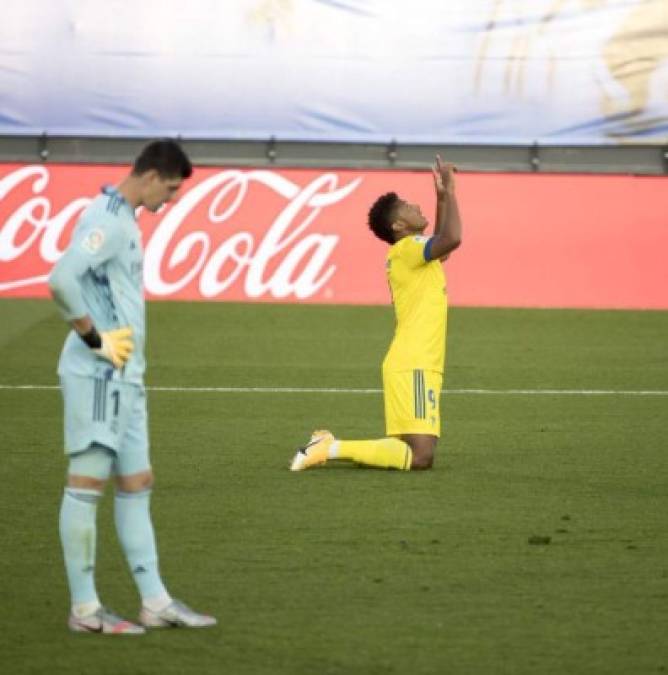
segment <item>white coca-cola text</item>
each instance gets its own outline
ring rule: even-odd
[[[302,187],[276,172],[261,170],[226,170],[215,173],[187,190],[179,201],[166,210],[145,247],[144,275],[146,290],[154,296],[168,297],[176,294],[194,281],[202,298],[223,298],[226,290],[240,278],[247,298],[313,298],[331,279],[336,269],[330,258],[339,240],[339,235],[310,232],[322,210],[343,200],[359,186],[361,177],[341,186],[335,173],[323,173]],[[75,220],[90,202],[89,197],[77,197],[59,211],[54,213],[48,193],[49,167],[39,165],[18,168],[0,179],[0,214],[3,202],[15,189],[29,187],[33,195],[25,200],[0,223],[0,291],[44,283],[49,268],[64,253],[58,246],[65,228]],[[250,196],[249,188],[260,186],[274,192],[285,201],[271,222],[250,228],[231,220]],[[20,258],[36,248],[44,264],[39,274],[17,275],[11,271],[20,268]],[[194,210],[204,205],[207,215],[203,222],[195,222]]]

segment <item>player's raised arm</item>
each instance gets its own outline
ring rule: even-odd
[[[437,201],[436,215],[434,236],[430,243],[429,258],[433,260],[446,257],[452,251],[458,248],[461,243],[462,228],[455,188],[454,165],[450,163],[443,163],[441,159],[437,154],[435,163],[432,168]]]

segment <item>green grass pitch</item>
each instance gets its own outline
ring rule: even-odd
[[[1,449],[0,672],[10,674],[286,674],[618,674],[668,673],[668,313],[451,309],[443,415],[446,428],[432,473],[385,472],[340,465],[293,475],[286,469],[293,452],[313,428],[327,427],[343,438],[372,438],[383,434],[382,399],[378,393],[195,391],[193,387],[379,389],[380,363],[394,327],[391,308],[221,304],[150,303],[148,387],[176,387],[149,391],[152,456],[157,478],[153,509],[164,577],[173,595],[220,618],[218,628],[200,631],[156,631],[139,639],[69,634],[66,628],[68,602],[57,532],[57,518],[65,466],[62,455],[61,402],[57,388],[21,389],[20,385],[56,385],[55,365],[66,329],[50,301],[0,300],[0,445]],[[98,580],[102,600],[121,614],[136,617],[137,596],[114,535],[109,491],[99,511]]]

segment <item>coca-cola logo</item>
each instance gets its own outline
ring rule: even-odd
[[[58,213],[52,214],[50,197],[43,194],[49,184],[49,170],[43,166],[27,166],[13,171],[0,180],[0,205],[18,188],[28,182],[33,194],[37,195],[21,203],[0,225],[0,269],[4,270],[0,278],[0,291],[43,283],[47,280],[47,274],[17,278],[9,278],[9,264],[18,261],[33,248],[37,247],[42,261],[50,266],[54,264],[63,253],[58,246],[58,241],[63,231],[71,220],[76,218],[91,200],[87,198],[76,198]]]
[[[317,220],[324,210],[345,200],[361,183],[362,177],[355,177],[342,185],[336,173],[319,173],[302,185],[276,172],[264,170],[223,170],[211,174],[198,183],[187,184],[180,200],[161,213],[145,246],[144,278],[146,290],[156,297],[177,296],[184,288],[195,286],[200,297],[210,299],[223,297],[232,284],[242,284],[245,297],[256,299],[310,298],[319,293],[332,278],[337,268],[331,258],[340,238],[339,234],[317,232]],[[69,238],[64,234],[90,202],[90,197],[76,196],[59,209],[54,208],[49,192],[50,167],[38,165],[16,168],[0,179],[0,292],[44,284],[50,268],[62,254]],[[275,207],[264,222],[247,226],[240,218],[241,212],[253,214],[248,203],[259,195],[271,195]],[[6,212],[6,203],[20,191],[23,196]],[[22,260],[37,255],[39,265],[21,265]]]

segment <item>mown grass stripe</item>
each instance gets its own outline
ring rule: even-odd
[[[145,390],[160,392],[211,393],[243,393],[312,394],[382,394],[382,388],[338,388],[294,387],[233,387],[169,386],[147,386]],[[493,395],[556,396],[668,396],[668,390],[612,390],[582,389],[489,389],[463,388],[461,389],[445,389],[440,392],[446,395]],[[59,385],[6,385],[0,384],[0,390],[60,390]]]

